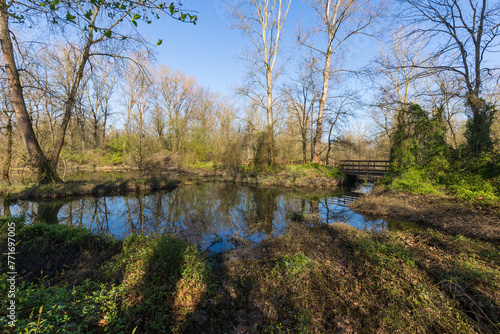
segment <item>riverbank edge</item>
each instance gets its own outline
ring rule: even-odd
[[[295,172],[281,171],[277,173],[242,173],[240,172],[234,173],[223,171],[191,170],[187,170],[183,172],[187,175],[196,177],[202,180],[230,182],[260,186],[272,186],[290,188],[294,187],[303,188],[330,188],[334,189],[345,184],[346,180],[344,177],[336,177],[322,176],[318,174],[302,174]]]
[[[390,219],[413,222],[423,226],[432,228],[456,235],[461,235],[500,244],[500,208],[496,206],[475,204],[452,197],[440,197],[425,195],[419,195],[376,187],[369,193],[349,205],[356,212],[376,218]]]
[[[344,184],[344,178],[337,178],[315,175],[301,175],[297,173],[283,172],[272,174],[258,174],[236,173],[232,174],[224,171],[218,171],[189,169],[154,173],[150,172],[142,173],[138,179],[130,176],[114,180],[94,180],[90,179],[78,180],[70,180],[60,184],[52,184],[40,185],[33,183],[6,185],[0,186],[0,196],[9,201],[24,200],[45,200],[84,196],[98,196],[148,192],[162,190],[172,190],[182,184],[188,184],[200,182],[229,182],[259,186],[276,186],[288,188],[293,187],[315,189],[336,189]]]
[[[155,178],[149,178],[140,180],[131,180],[106,181],[102,182],[89,180],[85,181],[69,181],[59,184],[36,185],[38,184],[16,185],[5,187],[0,190],[0,196],[8,201],[25,200],[52,200],[64,198],[83,196],[95,196],[114,195],[132,193],[148,192],[162,190],[173,190],[182,182],[179,180],[159,180]]]

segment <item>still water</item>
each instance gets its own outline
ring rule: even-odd
[[[132,194],[113,196],[73,198],[53,201],[22,201],[8,205],[0,205],[0,213],[16,215],[24,214],[28,223],[44,221],[50,224],[60,224],[85,227],[96,233],[112,234],[115,238],[122,239],[131,234],[171,234],[182,237],[208,251],[219,252],[231,249],[241,243],[257,243],[267,238],[278,235],[283,232],[290,221],[302,221],[308,224],[332,224],[342,222],[363,230],[378,231],[388,228],[391,223],[381,220],[375,220],[353,212],[347,205],[363,193],[366,188],[351,189],[332,193],[238,185],[230,183],[210,183],[182,185],[172,191],[166,191],[147,194]]]

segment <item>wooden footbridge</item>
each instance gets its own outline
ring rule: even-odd
[[[381,178],[386,174],[389,168],[389,161],[381,160],[341,160],[338,164],[340,169],[344,174],[349,175],[353,175],[365,180],[371,181],[376,179]]]

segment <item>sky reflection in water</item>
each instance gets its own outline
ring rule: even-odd
[[[309,224],[332,223],[343,222],[362,230],[377,231],[387,228],[390,223],[380,220],[370,219],[349,209],[346,205],[357,198],[359,194],[368,191],[364,186],[354,191],[342,191],[334,193],[316,192],[308,192],[301,190],[244,186],[230,183],[201,183],[203,184],[183,185],[172,191],[147,194],[132,194],[120,196],[89,197],[52,201],[22,201],[9,206],[4,205],[0,206],[1,214],[26,214],[28,222],[43,221],[53,224],[61,224],[86,227],[97,233],[111,233],[115,238],[122,239],[133,233],[140,234],[171,234],[185,238],[191,242],[197,243],[202,249],[218,252],[234,248],[238,243],[247,242],[257,243],[267,238],[282,233],[290,219],[302,220]]]

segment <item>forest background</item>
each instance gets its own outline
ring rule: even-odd
[[[500,5],[493,1],[406,1],[394,2],[349,0],[220,2],[198,3],[120,2],[23,1],[3,3],[1,13],[2,62],[0,127],[3,139],[0,144],[3,181],[9,184],[11,174],[32,168],[40,182],[58,182],[57,169],[85,165],[153,169],[188,167],[209,167],[236,171],[248,165],[261,171],[293,164],[310,163],[332,165],[342,159],[390,159],[392,175],[400,178],[393,185],[427,193],[440,192],[439,187],[469,197],[498,199],[500,122],[496,111],[500,95],[498,68]],[[168,54],[189,50],[190,57],[213,63],[217,73],[193,65],[189,75],[161,62],[164,47]],[[188,37],[191,31],[221,47],[225,57],[234,57],[222,67],[205,43],[192,43]],[[223,41],[202,27],[204,19],[212,26],[215,19],[225,25],[223,36],[239,36],[235,41]],[[221,87],[229,72],[238,76],[223,93],[214,91],[198,82],[196,70],[210,86]],[[218,15],[209,17],[202,14],[209,6]]]

